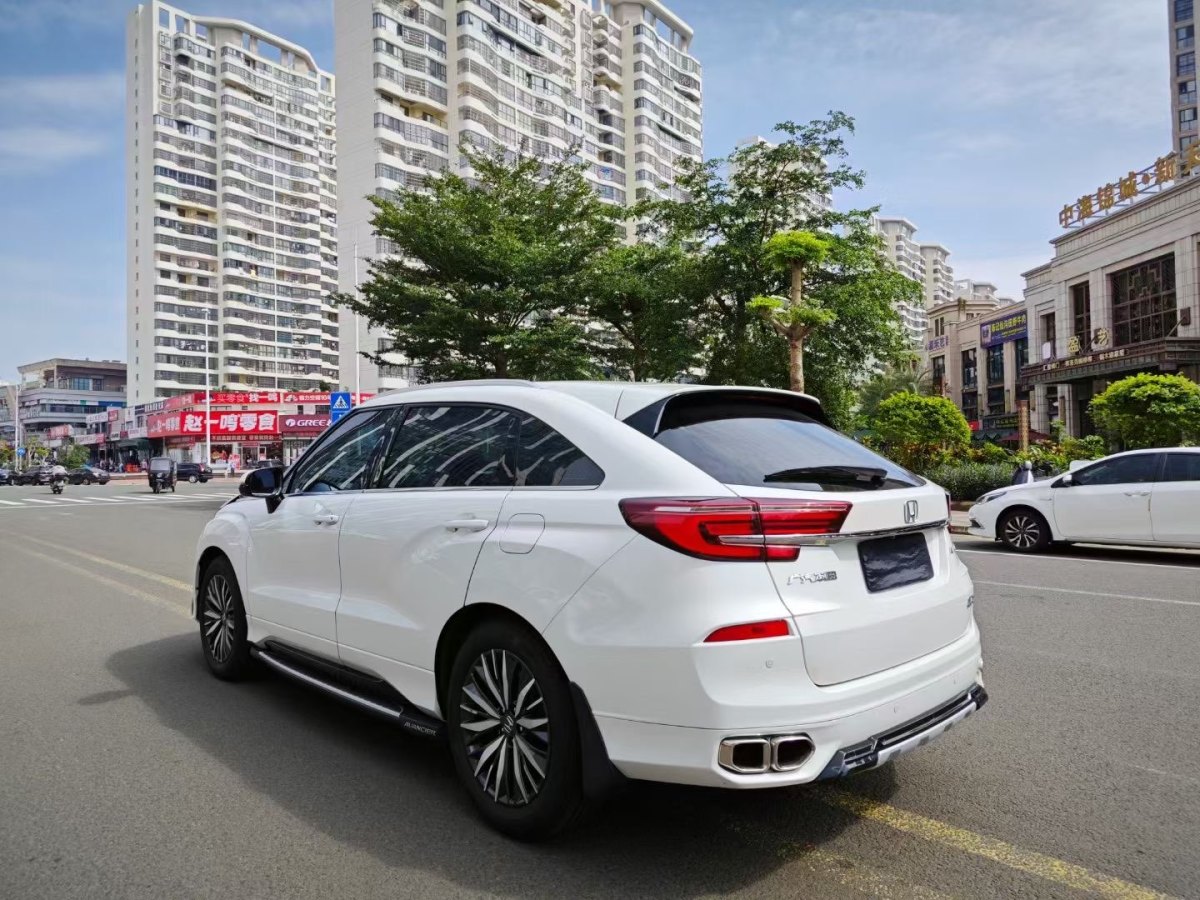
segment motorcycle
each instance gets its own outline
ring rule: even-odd
[[[64,492],[64,488],[66,481],[65,476],[59,475],[54,475],[51,480],[51,489],[53,494],[60,495]]]

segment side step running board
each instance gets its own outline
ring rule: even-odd
[[[271,668],[293,679],[321,690],[331,695],[395,722],[408,731],[422,737],[440,739],[446,734],[444,723],[418,710],[381,702],[361,695],[331,682],[294,664],[291,660],[285,661],[270,651],[257,647],[251,647],[252,654]]]

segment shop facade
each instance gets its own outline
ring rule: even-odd
[[[1030,395],[1031,427],[1045,431],[1055,419],[1062,422],[1067,433],[1076,437],[1096,433],[1087,408],[1091,400],[1116,380],[1141,372],[1180,374],[1200,382],[1200,177],[1186,178],[1093,221],[1083,223],[1053,241],[1054,257],[1049,263],[1025,273],[1031,357],[1020,373],[1020,388]]]

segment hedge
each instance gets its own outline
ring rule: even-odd
[[[969,462],[959,464],[937,466],[924,473],[926,477],[947,490],[954,501],[972,501],[992,490],[1009,485],[1013,474],[1014,466],[1010,464],[993,464]]]

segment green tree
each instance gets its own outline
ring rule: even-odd
[[[1089,411],[1096,425],[1129,449],[1171,446],[1200,439],[1200,386],[1183,376],[1142,373],[1115,382],[1090,402]]]
[[[776,268],[787,270],[789,278],[789,295],[785,297],[759,295],[752,300],[750,306],[758,311],[780,337],[787,341],[789,386],[795,392],[805,392],[804,351],[806,342],[813,331],[836,321],[836,313],[806,302],[804,294],[804,277],[818,268],[828,258],[832,239],[801,231],[787,231],[772,235],[767,241],[764,248],[767,261]]]
[[[789,309],[820,310],[819,323],[795,323],[809,330],[802,343],[804,387],[844,421],[850,409],[854,386],[872,366],[893,359],[906,348],[894,303],[919,297],[921,286],[900,275],[881,253],[882,243],[869,226],[871,210],[839,212],[816,201],[837,191],[863,186],[863,175],[846,165],[845,135],[853,132],[853,121],[843,113],[835,112],[802,126],[788,121],[776,127],[777,144],[759,143],[740,148],[728,157],[684,165],[676,183],[688,199],[647,202],[637,209],[647,232],[692,250],[704,300],[696,306],[695,322],[710,335],[703,367],[708,382],[759,384],[783,387],[790,385],[788,336],[781,333],[775,321]],[[829,243],[827,253],[815,264],[810,241],[798,246],[786,232],[805,232]],[[792,304],[798,278],[802,305]]]
[[[905,465],[920,470],[927,468],[929,464],[946,455],[965,451],[970,443],[971,434],[968,422],[952,401],[944,397],[924,396],[902,391],[879,402],[873,425],[875,433],[886,446],[889,454]]]
[[[933,395],[933,385],[928,371],[920,371],[909,365],[897,365],[886,367],[866,381],[857,391],[857,417],[860,425],[865,428],[870,428],[881,402],[892,395],[905,392],[925,396]]]
[[[361,287],[361,297],[339,295],[338,301],[394,335],[389,352],[401,352],[432,381],[478,377],[577,378],[598,374],[586,334],[583,299],[593,266],[620,241],[619,211],[601,201],[577,164],[550,163],[523,156],[511,162],[501,157],[482,155],[463,147],[474,173],[470,179],[451,173],[429,178],[426,190],[404,189],[390,198],[369,197],[376,208],[373,223],[376,233],[394,246],[395,255],[369,263],[369,279]],[[373,362],[386,362],[379,354],[365,353]]]
[[[622,379],[662,381],[676,380],[701,364],[706,334],[695,322],[697,280],[693,260],[678,247],[655,243],[646,243],[618,247],[601,256],[591,271],[586,290],[588,320],[605,326],[604,332],[595,336],[593,351],[608,373]]]
[[[72,443],[62,445],[57,451],[57,458],[60,464],[69,469],[85,465],[90,460],[90,452],[86,446]]]

